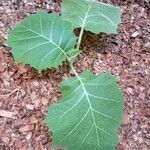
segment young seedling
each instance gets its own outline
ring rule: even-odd
[[[73,64],[75,59],[80,52],[79,50],[84,30],[90,31],[96,33],[104,32],[110,34],[117,33],[118,24],[120,23],[121,12],[120,8],[92,0],[63,0],[62,5],[62,15],[60,16],[55,13],[49,14],[42,12],[32,15],[27,18],[13,29],[11,31],[7,41],[9,46],[12,48],[12,53],[16,61],[26,64],[29,64],[35,68],[40,72],[44,69],[51,68],[58,68],[66,59],[69,63],[71,68],[76,77],[72,77],[62,82],[61,87],[62,93],[62,97],[60,101],[50,106],[45,122],[48,126],[52,134],[53,139],[52,143],[54,147],[70,150],[114,150],[118,142],[118,137],[117,132],[121,122],[123,107],[123,95],[118,85],[114,76],[109,73],[104,73],[96,75],[87,70],[79,74],[77,72]],[[74,35],[74,28],[81,28],[80,34],[78,38]]]

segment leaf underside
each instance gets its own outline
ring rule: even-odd
[[[110,34],[113,33],[117,33],[118,24],[121,22],[121,9],[118,7],[103,3],[99,2],[96,0],[63,0],[62,5],[62,15],[64,19],[71,22],[74,26],[75,27],[82,27],[89,31],[96,33],[98,33],[102,32]]]
[[[53,134],[53,146],[59,148],[63,148],[69,150],[113,150],[118,142],[118,137],[117,132],[121,122],[123,105],[123,97],[121,91],[117,85],[115,77],[108,73],[104,73],[100,75],[95,75],[88,71],[84,71],[80,76],[80,81],[75,77],[70,78],[64,81],[61,85],[62,93],[62,97],[61,101],[51,106],[49,109],[48,115],[45,121],[49,127]]]
[[[42,12],[40,12],[27,18],[22,22],[18,25],[11,31],[7,41],[9,46],[13,49],[12,51],[13,55],[17,61],[22,62],[25,64],[29,64],[35,68],[39,71],[40,71],[47,68],[57,68],[66,58],[66,52],[74,48],[74,46],[76,43],[76,38],[73,32],[74,29],[72,27],[70,23],[63,20],[62,21],[62,17],[55,13],[49,14]]]

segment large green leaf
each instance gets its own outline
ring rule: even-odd
[[[115,33],[117,32],[118,24],[120,23],[121,19],[121,11],[119,7],[117,7],[107,4],[99,2],[95,0],[63,0],[62,5],[62,12],[63,18],[69,21],[76,27],[82,27],[89,31],[96,33],[102,32],[109,33]]]
[[[48,125],[53,135],[53,147],[63,148],[69,150],[113,150],[118,142],[118,137],[117,132],[120,125],[122,115],[123,105],[123,97],[121,91],[117,85],[115,77],[108,73],[104,73],[100,75],[95,75],[88,71],[83,72],[79,78],[74,77],[70,78],[62,83],[61,87],[63,92],[63,96],[61,101],[51,106],[49,109],[48,115],[45,121]]]
[[[12,52],[14,56],[17,61],[22,62],[26,64],[29,64],[34,67],[40,71],[44,69],[53,67],[55,68],[63,62],[66,58],[66,52],[67,52],[75,47],[74,46],[76,43],[76,38],[73,32],[73,29],[70,23],[63,20],[62,21],[62,17],[57,14],[53,13],[54,14],[49,14],[42,12],[40,12],[27,18],[13,29],[10,34],[8,40],[8,44],[13,50]]]

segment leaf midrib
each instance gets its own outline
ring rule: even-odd
[[[93,123],[91,127],[90,129],[91,132],[92,130],[91,128],[94,128],[95,127],[96,136],[97,140],[97,142],[99,149],[101,149],[100,146],[100,141],[98,131],[99,130],[110,136],[114,138],[115,136],[110,133],[109,132],[104,130],[104,129],[99,127],[96,123],[96,122],[95,118],[94,113],[97,113],[97,112],[97,110],[93,109],[91,104],[89,96],[91,96],[87,91],[83,81],[82,79],[76,71],[72,64],[71,62],[71,67],[80,83],[80,87],[81,86],[83,90],[83,94],[82,96],[86,95],[85,96],[88,103],[89,107],[87,111],[79,122],[75,125],[73,129],[59,141],[56,144],[56,145],[60,143],[66,138],[77,128],[87,115],[90,112],[92,116]],[[114,119],[112,120],[116,121],[118,120],[114,120],[116,119],[108,115],[102,113],[98,113],[98,114],[102,115],[109,118],[110,119]],[[81,97],[79,102],[78,100],[77,103],[76,103],[74,107],[74,105],[72,106],[73,108],[77,106],[82,99]],[[86,139],[84,138],[82,143],[81,144],[78,148],[79,149],[82,145]],[[66,113],[65,111],[65,114],[69,112],[71,110],[70,108],[68,112],[68,109]],[[85,137],[88,137],[88,133],[89,135],[90,133],[89,131]],[[109,100],[108,98],[107,100]]]
[[[85,11],[85,16],[83,20],[82,26],[80,27],[84,28],[86,24],[86,21],[88,17],[88,14],[91,8],[91,5],[88,5],[88,9],[86,13]],[[81,18],[82,18],[82,17],[81,16]]]
[[[86,111],[86,115],[88,111],[90,111],[92,115],[93,123],[89,131],[86,135],[83,141],[79,147],[78,146],[78,150],[82,145],[90,133],[95,126],[95,130],[97,138],[97,143],[100,150],[101,148],[99,141],[100,141],[98,133],[98,129],[103,132],[113,137],[115,137],[113,135],[103,129],[96,125],[96,121],[94,115],[93,111],[94,112],[96,112],[97,113],[95,109],[93,109],[90,101],[89,95],[84,85],[84,83],[80,77],[78,75],[77,77],[80,82],[82,87],[88,103],[89,104],[89,108],[87,112]],[[115,121],[119,121],[114,119],[115,118],[111,118],[111,117],[106,115],[105,117],[108,117],[112,119]]]
[[[91,125],[95,127],[95,130],[97,138],[98,147],[100,148],[99,138],[98,133],[96,122],[94,115],[92,106],[89,98],[88,93],[81,78],[79,76],[78,78],[80,82],[84,92],[87,99],[87,100],[89,107],[92,117],[93,121],[93,125]]]
[[[89,94],[88,93],[86,89],[83,80],[82,82],[82,78],[79,77],[81,76],[77,76],[78,81],[79,79],[80,85],[77,87],[80,87],[81,86],[83,90],[84,93],[82,95],[80,99],[73,107],[73,108],[76,107],[83,98],[85,96],[87,100],[89,107],[88,109],[82,118],[75,126],[64,138],[60,140],[57,144],[60,143],[74,131],[80,124],[85,118],[89,112],[91,112],[93,121],[93,123],[90,129],[86,135],[82,142],[78,148],[79,149],[85,141],[88,136],[95,126],[96,137],[97,135],[97,141],[99,149],[101,149],[100,142],[99,144],[100,138],[99,140],[98,130],[99,130],[112,137],[115,137],[112,134],[106,131],[98,126],[97,127],[96,121],[94,116],[94,112],[109,118],[110,119],[114,120],[114,121],[118,122],[119,121],[114,118],[112,118],[112,117],[105,114],[99,112],[92,108],[92,107],[89,96],[91,95]],[[69,112],[72,108],[68,110],[61,116],[60,122],[61,120],[65,114]]]

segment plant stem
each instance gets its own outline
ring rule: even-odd
[[[81,80],[79,75],[73,65],[73,63],[71,59],[67,56],[67,58],[71,68],[75,75],[82,84],[82,80]],[[81,41],[83,36],[84,28],[83,26],[80,31],[80,32],[77,45],[76,48],[77,49],[81,48],[80,47]]]
[[[76,48],[79,49],[81,42],[83,34],[84,28],[85,27],[82,27],[80,33],[78,41]]]
[[[80,82],[82,82],[79,80],[81,80],[79,75],[73,65],[73,63],[74,62],[70,61],[70,65],[71,69],[74,73],[76,77],[77,77]]]

